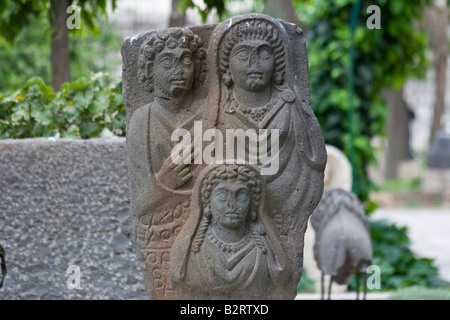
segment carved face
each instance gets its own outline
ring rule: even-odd
[[[154,77],[157,90],[168,98],[182,98],[192,86],[194,75],[194,65],[192,53],[189,49],[178,48],[168,49],[167,48],[157,55],[154,62]]]
[[[274,69],[274,55],[273,50],[269,43],[261,40],[249,40],[251,41],[241,42],[235,45],[230,54],[230,68],[231,74],[234,84],[249,92],[258,92],[267,88],[271,82]]]
[[[237,229],[246,224],[248,214],[250,206],[250,191],[247,186],[243,182],[231,180],[230,179],[226,181],[222,181],[212,190],[211,197],[211,210],[214,220],[218,222],[222,226],[229,229]]]

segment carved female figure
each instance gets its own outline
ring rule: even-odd
[[[317,188],[321,190],[326,157],[326,153],[322,135],[318,123],[305,99],[296,88],[299,84],[294,81],[289,82],[288,72],[296,72],[288,69],[293,66],[292,57],[289,53],[289,40],[282,25],[273,18],[262,15],[254,15],[242,20],[234,19],[222,38],[218,50],[218,64],[221,93],[217,121],[219,127],[230,128],[279,129],[280,152],[279,150],[280,169],[277,174],[265,177],[276,194],[273,199],[281,205],[289,205],[288,213],[295,214],[305,194],[305,181],[302,175],[312,170],[302,170],[303,164],[314,171],[310,177],[318,181]]]
[[[266,198],[265,182],[256,169],[247,165],[213,165],[205,169],[195,189],[191,215],[174,243],[171,253],[170,268],[172,280],[179,285],[178,298],[228,298],[232,299],[267,298],[279,293],[277,289],[285,283],[289,275],[285,254],[273,232],[270,220],[270,212],[265,204]]]
[[[277,232],[288,250],[296,266],[301,270],[302,260],[301,250],[308,219],[322,196],[326,153],[324,141],[319,125],[310,107],[307,59],[304,40],[298,27],[262,14],[251,14],[231,18],[217,27],[212,35],[217,41],[211,43],[209,50],[210,70],[216,70],[212,84],[216,85],[220,94],[215,93],[210,96],[209,105],[217,108],[211,108],[210,118],[216,118],[217,126],[222,130],[240,128],[266,129],[273,134],[279,133],[279,154],[270,154],[279,161],[279,170],[274,174],[265,176],[270,193],[272,206],[277,218]],[[247,153],[251,149],[247,143]],[[215,92],[212,85],[210,91]],[[260,166],[267,165],[261,162]]]

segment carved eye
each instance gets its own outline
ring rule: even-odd
[[[240,201],[244,201],[248,199],[248,195],[246,191],[239,191],[237,195],[237,199]]]
[[[216,195],[216,197],[220,202],[224,202],[228,200],[228,193],[224,191],[220,192],[219,191]]]
[[[182,57],[182,62],[187,65],[188,65],[192,64],[192,60],[190,56],[188,55],[186,55]]]
[[[267,59],[271,57],[272,55],[272,53],[268,48],[264,47],[259,50],[259,56],[262,58]]]
[[[244,60],[248,59],[249,55],[250,54],[248,49],[247,48],[243,48],[239,50],[235,53],[235,55],[236,57],[241,60]]]
[[[170,67],[172,64],[172,59],[169,57],[165,57],[161,59],[159,63],[160,64],[165,67]]]

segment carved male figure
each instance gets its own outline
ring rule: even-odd
[[[188,183],[192,175],[191,168],[182,163],[176,167],[170,157],[170,152],[173,147],[173,143],[170,139],[174,128],[182,128],[191,129],[194,120],[199,118],[196,114],[198,107],[192,103],[193,97],[192,90],[194,82],[199,84],[203,75],[200,60],[204,59],[205,53],[203,49],[199,48],[201,42],[199,38],[187,29],[175,29],[170,31],[166,30],[154,33],[148,37],[141,47],[141,53],[138,60],[139,68],[138,77],[144,84],[145,90],[154,91],[154,101],[138,109],[130,120],[130,130],[138,130],[148,138],[147,143],[140,144],[145,141],[136,141],[136,148],[143,147],[149,148],[153,151],[145,155],[150,164],[150,172],[156,174],[159,183],[162,183],[170,189],[177,189]],[[130,134],[130,138],[136,137],[134,134]],[[130,139],[130,143],[132,147],[134,141]]]
[[[175,242],[171,254],[170,266],[172,279],[178,284],[178,297],[183,298],[221,298],[226,297],[232,299],[269,298],[276,294],[290,275],[285,253],[274,233],[270,219],[271,214],[266,204],[267,198],[264,179],[260,176],[257,169],[247,165],[223,165],[208,166],[197,182],[190,216]]]
[[[181,163],[177,164],[173,163],[170,154],[174,144],[171,140],[171,133],[178,128],[192,130],[194,121],[199,119],[199,112],[194,100],[193,87],[203,80],[205,71],[202,65],[205,55],[200,38],[188,29],[174,28],[150,33],[143,42],[139,51],[137,76],[144,85],[144,89],[154,94],[154,100],[138,108],[131,117],[127,130],[127,147],[129,160],[130,191],[132,216],[131,220],[135,246],[146,266],[144,272],[147,282],[151,283],[150,296],[166,296],[170,286],[163,265],[174,238],[176,230],[180,228],[186,218],[194,178],[200,169],[198,165]],[[156,282],[152,277],[155,272],[161,275]],[[156,287],[161,290],[155,294]]]

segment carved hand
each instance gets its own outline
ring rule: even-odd
[[[188,180],[192,178],[192,173],[190,167],[194,157],[194,148],[192,145],[191,151],[183,160],[180,164],[175,164],[170,156],[164,160],[163,164],[159,171],[156,174],[156,179],[162,184],[171,189],[176,189],[184,185]],[[190,158],[190,161],[185,161]]]

